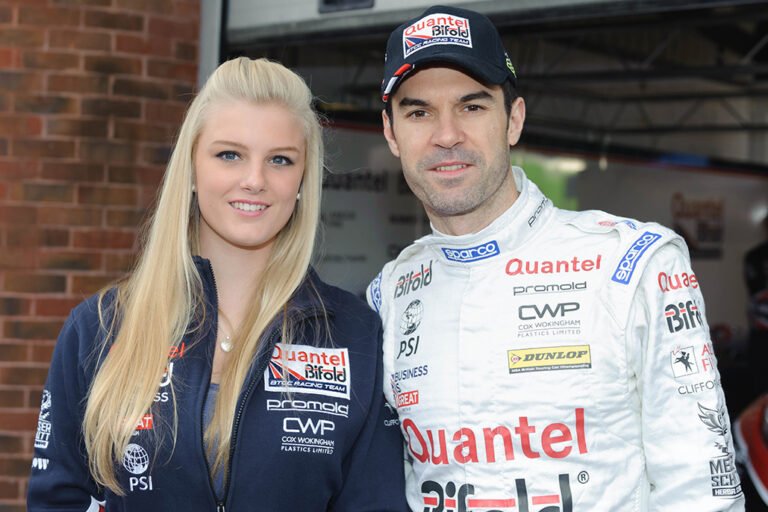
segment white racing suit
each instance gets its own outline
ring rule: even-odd
[[[406,480],[409,506],[419,512],[507,511],[522,512],[667,511],[744,511],[742,488],[735,468],[732,437],[698,281],[691,269],[686,245],[675,233],[657,224],[645,224],[596,211],[578,213],[557,209],[518,168],[513,168],[520,196],[510,209],[479,233],[454,237],[435,232],[418,240],[387,265],[367,289],[369,303],[380,312],[384,325],[385,394],[390,405],[397,409],[412,468]]]

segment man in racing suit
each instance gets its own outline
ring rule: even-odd
[[[669,229],[594,211],[577,213],[557,209],[519,168],[509,166],[509,147],[518,141],[525,115],[524,100],[514,97],[515,74],[495,28],[485,16],[460,8],[435,6],[395,30],[389,40],[382,93],[385,102],[384,133],[392,152],[401,159],[405,179],[424,206],[434,229],[390,261],[367,289],[368,301],[380,314],[384,324],[385,397],[397,409],[411,467],[407,477],[407,496],[411,509],[424,512],[461,511],[566,512],[623,511],[744,511],[742,488],[735,467],[731,432],[700,290],[683,241]]]

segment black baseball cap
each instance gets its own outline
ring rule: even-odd
[[[387,102],[398,86],[408,74],[426,64],[444,62],[457,66],[480,81],[488,84],[499,85],[508,80],[516,86],[515,70],[504,48],[498,31],[487,17],[476,12],[456,7],[436,5],[429,8],[419,16],[404,23],[392,32],[388,40],[384,69],[384,79],[381,87],[382,101]]]

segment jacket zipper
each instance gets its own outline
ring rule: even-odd
[[[239,427],[241,418],[244,411],[247,400],[257,383],[261,381],[260,377],[265,371],[270,358],[271,350],[263,354],[263,362],[260,362],[258,367],[250,380],[249,384],[242,396],[235,417],[230,443],[230,451],[228,461],[228,468],[224,485],[224,501],[220,502],[217,508],[217,512],[225,512],[225,504],[230,485],[233,461],[236,446]],[[273,346],[279,334],[279,329],[275,329],[270,336],[266,345],[267,349]]]
[[[204,441],[205,423],[204,419],[205,399],[204,399],[200,414],[201,430],[201,435],[200,440],[204,457],[205,466],[207,471],[209,487],[216,503],[216,512],[226,512],[225,501],[220,501],[216,493],[212,480],[211,470]],[[215,301],[214,305],[218,307],[218,293],[217,286],[211,263],[207,261],[207,265],[212,281]],[[210,387],[210,373],[208,376]]]
[[[209,486],[213,495],[217,501],[216,512],[226,512],[226,499],[228,495],[234,455],[235,451],[240,421],[248,398],[255,387],[261,380],[260,376],[263,376],[270,359],[271,350],[281,330],[277,326],[272,332],[267,340],[267,351],[263,353],[261,362],[252,376],[247,387],[240,400],[234,422],[230,443],[230,450],[227,471],[224,486],[223,499],[219,501],[210,478],[210,469],[205,450],[203,436],[201,436],[201,441],[206,467],[209,477]],[[299,314],[294,313],[294,321],[299,322],[311,317],[319,315],[319,310],[314,308],[307,311],[300,312]],[[214,289],[215,305],[218,306],[218,292],[214,273],[210,262],[208,262],[208,267],[212,280]],[[204,423],[202,411],[201,413],[201,424]]]

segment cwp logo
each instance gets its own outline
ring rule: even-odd
[[[535,304],[527,305],[523,305],[519,307],[519,318],[522,320],[532,320],[541,319],[547,316],[554,318],[559,317],[557,316],[563,317],[568,313],[580,310],[580,304],[576,302],[568,302],[566,303],[560,303],[553,307],[548,304],[546,304],[541,307]]]

